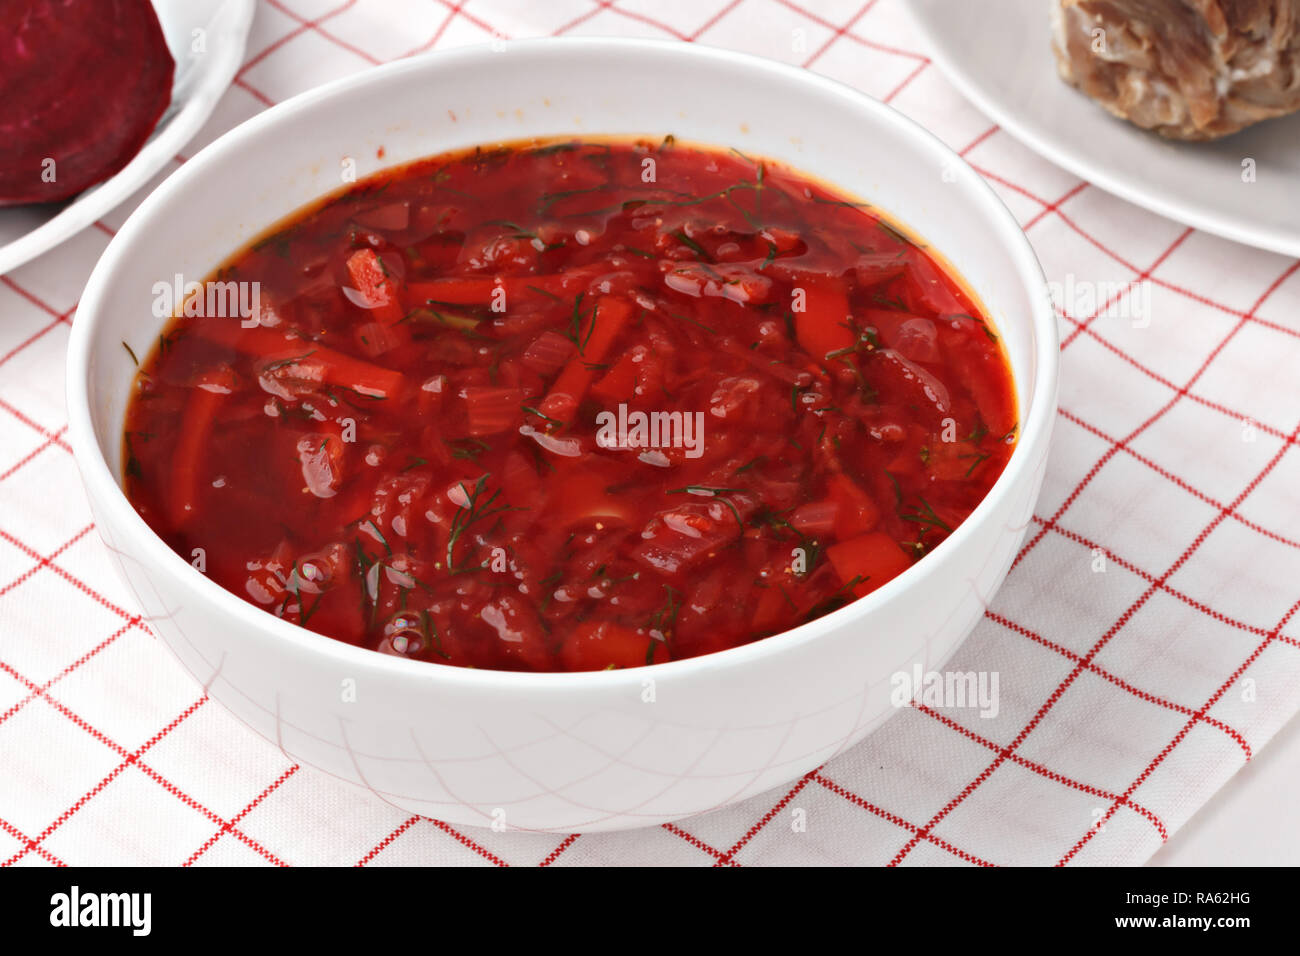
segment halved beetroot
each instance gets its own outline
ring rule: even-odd
[[[54,201],[68,198],[116,173],[142,148],[169,103],[175,66],[150,0],[6,0],[0,4],[0,205]]]

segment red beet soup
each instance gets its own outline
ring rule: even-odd
[[[870,207],[779,163],[668,138],[663,141],[531,141],[442,155],[385,171],[349,186],[281,223],[200,283],[156,286],[173,318],[138,373],[125,424],[125,490],[139,513],[177,553],[241,599],[327,637],[406,658],[497,670],[570,671],[633,667],[721,651],[790,629],[872,592],[940,545],[989,492],[1014,448],[1018,417],[1010,369],[991,319],[939,254]]]

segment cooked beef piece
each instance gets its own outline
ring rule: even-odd
[[[0,0],[0,205],[63,200],[111,176],[128,163],[144,145],[170,101],[175,65],[150,0]]]
[[[1256,122],[1300,110],[1300,0],[1048,0],[1054,4],[1054,47],[1061,76],[1116,115],[1172,139],[1205,140],[1226,136]]]

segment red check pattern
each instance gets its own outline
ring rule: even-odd
[[[679,824],[622,834],[551,836],[459,828],[402,813],[309,767],[298,767],[209,701],[143,625],[95,537],[65,436],[62,360],[79,289],[131,202],[60,248],[0,279],[0,766],[0,863],[43,864],[716,864],[1130,864],[1144,861],[1300,708],[1300,451],[1300,392],[1292,386],[1300,358],[1300,263],[1200,234],[1127,205],[1039,159],[979,114],[935,71],[896,0],[309,0],[265,0],[255,19],[245,64],[190,153],[240,121],[309,86],[386,60],[493,38],[622,33],[747,49],[823,72],[891,103],[951,143],[990,181],[1027,230],[1052,280],[1105,284],[1111,295],[1087,310],[1062,302],[1062,410],[1042,499],[1022,552],[983,621],[949,667],[1000,674],[999,713],[911,706],[854,749],[782,790]],[[1113,317],[1149,296],[1150,324]]]

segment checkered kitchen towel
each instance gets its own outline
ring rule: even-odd
[[[1101,314],[1064,295],[1062,411],[1043,494],[1023,551],[985,618],[950,667],[1001,674],[998,716],[921,705],[904,709],[862,744],[788,787],[680,824],[618,834],[564,837],[465,829],[402,813],[361,791],[292,762],[210,701],[143,625],[94,532],[67,443],[62,364],[79,293],[98,255],[135,203],[129,202],[60,248],[0,279],[0,861],[6,864],[785,864],[1129,864],[1144,861],[1294,714],[1300,699],[1300,457],[1300,388],[1300,263],[1198,233],[1117,200],[1036,157],[970,107],[931,64],[897,0],[268,0],[258,7],[244,68],[187,155],[243,119],[306,88],[396,57],[504,36],[615,34],[696,40],[800,63],[887,101],[937,133],[981,171],[1020,219],[1052,279],[1114,289]]]

